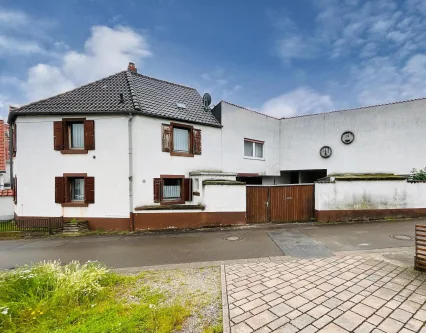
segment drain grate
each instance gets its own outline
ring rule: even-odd
[[[390,235],[390,237],[398,240],[413,240],[414,238],[414,237],[406,235]]]
[[[237,236],[229,236],[225,238],[225,240],[230,241],[236,241],[241,240],[241,238]]]

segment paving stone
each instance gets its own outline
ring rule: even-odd
[[[389,316],[389,315],[393,310],[389,308],[385,307],[384,307],[380,308],[380,309],[376,311],[376,314],[382,317],[384,317],[384,318]]]
[[[291,321],[291,324],[296,327],[300,329],[302,329],[312,323],[312,322],[316,320],[312,317],[306,314],[301,314],[303,315],[299,316]]]
[[[364,304],[357,304],[350,310],[366,318],[370,317],[376,310]]]
[[[274,330],[286,324],[291,320],[284,316],[283,316],[268,324],[268,327]]]
[[[269,311],[267,310],[265,311],[260,313],[254,316],[253,316],[246,320],[246,323],[255,330],[260,328],[261,327],[266,325],[274,320],[276,320],[278,317]]]
[[[269,304],[264,304],[250,311],[253,315],[255,315],[261,312],[269,309],[270,308]]]
[[[260,298],[266,302],[269,302],[275,299],[280,297],[281,295],[276,292],[271,292],[273,293],[270,293]]]
[[[351,311],[347,311],[340,316],[336,319],[334,321],[336,324],[349,330],[350,331],[352,331],[358,326],[365,320],[365,318]]]
[[[327,314],[330,316],[334,318],[336,318],[342,314],[343,312],[344,311],[337,309],[335,309],[331,311]]]
[[[326,301],[328,298],[324,296],[322,296],[318,298],[313,300],[314,303],[317,304],[317,305],[322,303]]]
[[[367,322],[363,322],[355,331],[355,333],[369,333],[376,328],[375,327],[375,326]]]
[[[390,289],[385,288],[381,288],[379,289],[373,293],[373,296],[379,297],[388,301],[394,297],[397,293],[398,292]]]
[[[407,300],[401,304],[400,307],[400,308],[409,312],[413,314],[419,309],[421,305],[417,303]]]
[[[333,309],[339,306],[343,303],[342,301],[335,298],[331,298],[324,302],[323,301],[323,305],[331,309]]]
[[[323,295],[325,292],[319,289],[315,288],[310,290],[309,290],[301,294],[301,296],[309,300],[312,300],[317,298]]]
[[[285,295],[289,293],[291,293],[295,290],[297,290],[291,286],[288,286],[277,290],[276,292],[280,294],[281,295]]]
[[[318,331],[318,329],[312,325],[310,325],[300,331],[298,332],[301,333],[314,333]]]
[[[412,314],[404,310],[400,309],[396,309],[395,311],[390,314],[390,318],[392,318],[401,322],[406,323],[412,316]]]
[[[251,287],[250,290],[252,293],[260,293],[260,292],[265,290],[269,288],[267,287],[266,286],[262,284],[258,284],[258,285]]]
[[[231,310],[230,311],[230,316],[231,318],[235,318],[235,317],[240,315],[244,313],[244,312],[245,311],[240,308],[237,307]]]
[[[286,317],[292,320],[293,319],[301,315],[303,313],[298,310],[293,310],[293,311],[287,314]]]
[[[253,332],[254,333],[268,333],[272,331],[271,329],[266,326],[265,326],[261,328],[260,329]]]
[[[270,309],[271,312],[280,317],[285,315],[290,312],[293,311],[293,308],[284,303],[282,303],[280,304],[275,306],[271,308]]]
[[[423,304],[425,301],[425,297],[426,296],[422,295],[416,293],[414,293],[408,297],[408,300],[421,304]]]
[[[296,308],[300,307],[305,304],[308,303],[308,300],[300,296],[297,296],[291,299],[286,301],[287,304],[292,307],[298,309]]]
[[[422,321],[426,323],[426,310],[424,310],[420,309],[414,316],[415,319]],[[423,301],[426,302],[426,299]]]
[[[253,294],[250,290],[246,289],[244,290],[243,290],[233,294],[231,294],[232,296],[235,300],[239,300],[247,297],[253,295]]]
[[[299,332],[299,329],[290,324],[285,324],[285,325],[281,327],[274,331],[274,333],[294,333]]]
[[[313,323],[314,326],[318,328],[322,328],[323,327],[333,320],[333,318],[327,315],[325,315],[321,317],[314,322]]]
[[[384,318],[374,314],[369,318],[368,317],[367,321],[375,326],[377,326],[382,322]]]
[[[241,308],[245,311],[249,311],[255,308],[264,304],[266,303],[264,301],[260,299],[257,299],[250,302],[246,303],[242,305],[241,304]]]
[[[391,318],[387,318],[377,327],[381,330],[387,333],[395,333],[399,331],[403,326],[403,324]]]
[[[231,333],[249,333],[253,332],[253,328],[252,330],[247,324],[243,322],[243,323],[238,324],[235,326],[231,328]]]
[[[340,327],[333,323],[331,323],[329,324],[317,332],[320,333],[344,333],[348,332],[348,331]]]
[[[234,322],[236,324],[241,322],[251,317],[253,315],[249,312],[246,312],[242,314],[233,318],[231,318],[232,322]]]
[[[317,306],[315,303],[311,302],[308,303],[300,307],[299,310],[304,313],[308,312],[308,311]]]
[[[413,331],[417,332],[424,324],[424,322],[416,319],[410,319],[405,325],[405,327]]]
[[[356,304],[350,301],[346,301],[348,302],[345,302],[338,307],[340,310],[345,311],[346,311],[352,308],[352,307]]]
[[[386,302],[386,301],[382,299],[372,295],[370,296],[369,296],[362,301],[362,303],[367,305],[375,309],[378,309],[383,306]]]

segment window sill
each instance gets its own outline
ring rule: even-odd
[[[190,153],[182,152],[175,152],[173,151],[169,153],[171,154],[169,155],[173,156],[177,156],[190,157],[194,157],[194,154]]]
[[[64,207],[88,207],[88,203],[82,202],[68,202],[66,203],[62,203],[61,206]]]
[[[244,159],[255,160],[261,161],[265,161],[265,158],[258,158],[254,157],[244,156]]]
[[[80,149],[64,149],[66,150],[61,150],[61,154],[88,154],[88,150]]]
[[[164,206],[176,205],[185,204],[185,201],[183,200],[176,200],[172,201],[161,201],[160,204]]]
[[[161,205],[149,205],[137,207],[136,206],[135,211],[158,210],[204,210],[206,206],[200,205],[189,205],[181,204],[165,205],[159,204]]]

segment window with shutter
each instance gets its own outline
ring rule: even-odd
[[[197,129],[194,129],[193,132],[193,153],[196,155],[201,155],[202,150],[201,143],[201,130]]]
[[[166,124],[162,124],[162,151],[165,152],[169,152],[171,151],[172,133],[172,128],[171,126]]]
[[[153,189],[154,199],[154,203],[159,203],[161,200],[161,178],[154,178]]]
[[[95,148],[95,125],[94,120],[88,120],[84,121],[84,148],[87,150],[94,150]]]
[[[65,118],[60,121],[54,121],[54,149],[59,151],[63,154],[87,154],[89,150],[95,150],[95,124],[94,120],[87,120],[84,118]]]
[[[95,203],[95,181],[94,177],[86,177],[85,180],[85,202],[88,203]]]
[[[192,201],[192,179],[188,178],[185,178],[184,181],[184,201]]]
[[[177,156],[194,157],[194,155],[201,155],[201,149],[202,144],[201,139],[201,130],[195,129],[190,125],[175,123],[171,123],[170,125],[166,124],[162,124],[162,152],[169,152],[173,156]]]
[[[55,177],[55,203],[61,203],[63,207],[86,207],[90,204],[95,203],[95,181],[94,177],[88,177],[87,174],[79,173],[73,174],[64,174],[63,177]]]

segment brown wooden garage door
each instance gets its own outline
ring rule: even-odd
[[[309,221],[314,218],[314,184],[300,184],[298,185],[268,186],[247,186],[247,223],[286,222]]]

